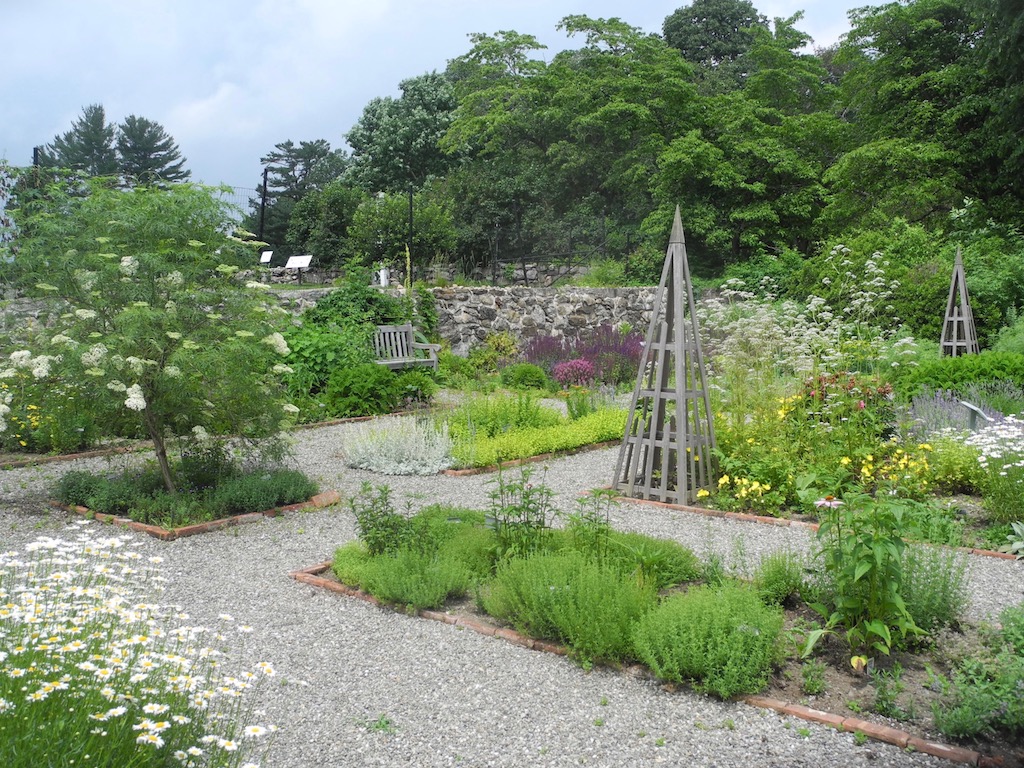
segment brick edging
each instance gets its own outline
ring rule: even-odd
[[[242,514],[205,522],[170,529],[134,521],[128,518],[93,511],[85,507],[72,505],[64,505],[57,502],[49,502],[52,507],[65,510],[100,522],[114,525],[152,536],[163,541],[169,541],[238,525],[257,522],[266,517],[275,517],[287,512],[309,509],[318,509],[337,504],[341,499],[340,493],[334,489],[316,495],[307,501],[278,507],[260,512]]]
[[[475,467],[463,469],[451,469],[441,470],[441,474],[448,476],[461,477],[494,472],[507,468],[525,465],[602,449],[619,445],[620,440],[613,440],[590,444],[571,449],[557,451],[519,459],[510,460],[483,467]]]
[[[802,527],[816,532],[819,528],[818,523],[746,513],[728,512],[708,508],[691,506],[630,497],[617,496],[613,499],[618,502],[625,502],[665,508],[697,514],[702,516],[728,519],[772,525],[780,527]],[[969,554],[1007,560],[1018,560],[1016,556],[1009,553],[965,547],[953,547],[953,549]],[[613,486],[604,486],[600,490],[613,490]]]
[[[740,697],[736,700],[748,705],[831,727],[842,732],[863,733],[868,738],[955,762],[989,768],[1002,765],[1002,758],[985,756],[974,750],[922,739],[902,730],[858,718],[843,716],[801,705],[767,697],[752,695]],[[472,617],[457,616],[440,611],[421,609],[416,611],[416,616],[476,632],[482,635],[496,637],[515,645],[538,651],[566,656],[568,651],[565,646],[549,641],[534,639],[509,628],[500,627]],[[357,599],[382,608],[390,607],[368,592],[319,575],[331,570],[331,560],[289,573],[290,577],[299,582]]]

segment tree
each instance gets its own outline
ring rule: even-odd
[[[726,92],[741,87],[749,71],[746,55],[753,44],[757,30],[768,31],[768,20],[747,0],[695,0],[690,5],[681,7],[668,16],[663,23],[663,36],[669,46],[678,50],[686,61],[694,63],[702,91],[711,94]]]
[[[267,203],[262,229],[262,239],[276,250],[285,247],[290,218],[297,202],[310,192],[321,188],[341,176],[349,160],[343,151],[331,149],[329,142],[323,139],[310,141],[300,141],[298,145],[289,140],[276,144],[274,150],[259,159],[269,172],[267,182]],[[257,197],[250,201],[250,212],[245,221],[245,227],[251,231],[260,232],[260,209],[263,187],[261,182],[257,187]]]
[[[227,235],[230,219],[223,203],[205,189],[190,185],[122,190],[96,179],[86,183],[87,194],[70,197],[62,187],[51,187],[47,196],[15,211],[19,232],[14,267],[21,291],[45,303],[49,311],[31,348],[17,351],[10,357],[13,367],[81,391],[96,408],[107,407],[135,417],[153,442],[164,486],[172,494],[176,487],[168,455],[168,441],[175,436],[187,441],[202,441],[206,435],[233,435],[250,442],[272,437],[289,422],[271,368],[288,351],[276,324],[280,309],[263,298],[256,284],[244,285],[234,278],[240,267],[252,262],[252,248]],[[12,373],[0,370],[0,379]]]
[[[458,159],[443,152],[439,143],[451,124],[456,106],[454,86],[446,75],[433,72],[402,81],[399,86],[402,93],[400,98],[375,98],[365,107],[359,120],[345,136],[352,150],[348,176],[370,193],[406,191],[410,185],[418,190],[431,178],[443,176]]]
[[[289,221],[286,244],[290,252],[312,254],[320,266],[336,265],[341,262],[346,251],[345,241],[356,210],[368,195],[347,181],[339,179],[329,183],[323,189],[311,191],[295,205]]]
[[[186,181],[192,173],[184,168],[185,160],[174,140],[159,123],[130,114],[118,127],[116,145],[122,176],[128,184],[164,182],[169,183]]]
[[[402,193],[383,194],[365,199],[352,216],[345,245],[352,262],[365,266],[380,264],[404,269],[409,220],[408,196]],[[415,259],[411,267],[423,269],[435,259],[447,260],[455,250],[456,233],[452,219],[450,201],[429,188],[414,195],[414,227],[411,253]]]
[[[45,146],[43,153],[43,165],[72,169],[82,171],[88,176],[109,176],[118,173],[118,161],[114,145],[116,130],[115,126],[106,122],[105,112],[102,105],[95,104],[83,107],[82,116],[72,124],[71,130],[55,137],[52,143]]]

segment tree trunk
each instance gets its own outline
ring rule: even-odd
[[[172,494],[176,494],[176,489],[171,471],[162,430],[148,404],[144,411],[146,426],[153,444],[161,474],[166,490]]]

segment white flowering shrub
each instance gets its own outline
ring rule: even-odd
[[[45,386],[70,386],[99,413],[136,423],[138,431],[153,440],[167,491],[175,491],[167,453],[171,436],[189,441],[198,427],[210,435],[234,434],[250,440],[271,439],[295,419],[285,410],[275,368],[290,351],[279,329],[283,309],[235,279],[240,267],[253,263],[253,247],[227,235],[229,220],[225,207],[207,189],[190,185],[119,190],[94,181],[84,195],[68,196],[58,188],[50,189],[30,211],[15,211],[20,229],[10,271],[19,291],[47,302],[50,312],[44,323],[46,330],[0,363],[0,382],[30,379]],[[17,409],[18,390],[8,387],[15,401],[4,406]]]
[[[274,726],[248,722],[254,715],[251,702],[262,679],[275,674],[272,665],[244,660],[243,648],[230,649],[252,630],[223,615],[217,627],[192,626],[186,615],[153,603],[152,594],[161,588],[160,558],[145,558],[129,550],[126,536],[107,537],[91,532],[89,520],[73,525],[65,538],[41,538],[18,551],[0,552],[0,766],[86,765],[107,766],[256,766],[250,759],[265,754]]]
[[[436,425],[430,420],[401,417],[381,419],[357,425],[345,442],[345,462],[347,466],[392,475],[430,475],[452,466],[452,443],[446,424]]]

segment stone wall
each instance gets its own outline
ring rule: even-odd
[[[433,288],[439,319],[439,332],[457,354],[465,354],[490,333],[507,332],[519,338],[539,336],[576,336],[583,330],[605,325],[628,323],[641,332],[645,332],[650,322],[655,291],[654,287],[602,289],[589,288],[463,287]]]

